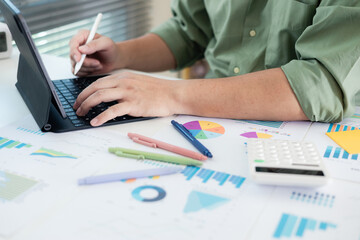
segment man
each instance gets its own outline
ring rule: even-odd
[[[92,126],[97,126],[117,116],[128,114],[134,116],[166,116],[174,114],[185,114],[212,117],[282,121],[301,120],[336,122],[353,113],[356,102],[356,95],[360,90],[360,79],[345,78],[360,56],[360,2],[356,0],[243,0],[173,0],[172,5],[173,18],[143,37],[123,42],[115,43],[107,37],[96,35],[95,40],[84,46],[89,31],[80,31],[70,42],[70,53],[73,67],[82,53],[89,54],[78,75],[98,74],[124,68],[145,71],[158,71],[184,68],[205,57],[211,68],[206,79],[170,81],[127,72],[110,76],[100,79],[91,85],[80,94],[74,105],[78,115],[85,115],[90,108],[102,102],[117,100],[117,104],[102,113],[91,121]]]

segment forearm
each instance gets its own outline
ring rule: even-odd
[[[150,33],[144,36],[134,39],[122,42],[117,43],[118,53],[117,68],[124,68],[148,72],[164,71],[165,70],[174,69],[176,66],[175,58],[169,48],[161,38],[155,34]]]
[[[177,91],[177,98],[178,105],[176,114],[183,114],[240,119],[252,119],[277,121],[306,120],[308,119],[302,110],[289,84],[285,75],[280,68],[276,68],[234,77],[214,79],[188,80],[182,82]]]

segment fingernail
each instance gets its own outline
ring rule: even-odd
[[[96,118],[95,118],[91,120],[90,123],[93,127],[94,126],[98,123],[98,119]]]
[[[74,53],[73,58],[76,62],[78,62],[77,57]]]

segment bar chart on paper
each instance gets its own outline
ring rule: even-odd
[[[359,128],[353,126],[349,126],[345,125],[335,124],[331,123],[328,128],[327,132],[336,132],[343,131],[358,130]]]
[[[334,204],[336,198],[335,195],[322,193],[318,192],[310,193],[301,192],[297,191],[293,191],[291,194],[290,199],[294,201],[300,202],[305,204],[317,206],[321,207],[325,207],[332,208]]]
[[[4,148],[9,148],[7,149],[13,148],[17,149],[26,148],[30,148],[32,145],[13,140],[1,137],[0,138],[0,150]]]
[[[181,172],[186,181],[199,181],[204,184],[214,183],[218,186],[231,185],[236,188],[240,188],[246,179],[246,178],[238,175],[234,175],[227,173],[198,167],[192,166],[186,166]],[[156,167],[162,167],[171,165],[172,164],[157,163],[159,162],[149,160],[145,160],[144,163],[149,164]],[[128,179],[121,182],[130,183],[136,181],[136,179]],[[156,176],[152,176],[148,178],[156,180],[162,177]]]
[[[327,147],[323,156],[325,158],[330,159],[328,158],[335,159],[352,160],[357,161],[355,160],[359,160],[359,154],[350,154],[344,150],[340,147],[331,146],[327,146]]]
[[[213,170],[202,168],[191,166],[187,166],[182,172],[188,182],[196,178],[198,178],[203,183],[207,183],[210,181],[216,181],[219,186],[223,186],[226,182],[230,183],[236,188],[240,188],[246,179],[246,178],[237,175],[233,175],[226,173],[222,172],[218,172]]]
[[[15,129],[24,133],[27,133],[40,136],[44,136],[46,134],[39,129],[35,130],[34,130],[22,127],[17,127],[17,129]]]
[[[296,236],[296,239],[302,238],[306,236],[311,236],[311,234],[315,232],[320,231],[324,233],[332,229],[336,229],[337,225],[323,221],[319,221],[309,218],[303,217],[299,217],[291,214],[283,213],[279,221],[275,231],[272,238],[280,239],[285,238],[292,239]]]

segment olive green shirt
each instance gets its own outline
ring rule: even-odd
[[[163,24],[151,31],[163,39],[170,48],[176,59],[178,69],[191,65],[196,61],[205,57],[209,64],[210,70],[207,77],[212,78],[228,77],[266,69],[281,67],[287,78],[303,110],[309,119],[313,121],[337,122],[353,114],[355,105],[360,99],[356,94],[360,91],[360,60],[358,61],[360,54],[360,0],[354,0],[181,0],[173,0],[172,5],[173,17]]]

